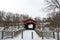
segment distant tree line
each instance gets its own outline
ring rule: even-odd
[[[3,27],[7,26],[5,27],[10,26],[17,25],[25,20],[29,18],[29,16],[27,14],[23,15],[25,14],[14,13],[16,14],[9,12],[7,12],[7,13],[3,11],[0,11],[0,24],[1,28],[3,25]]]

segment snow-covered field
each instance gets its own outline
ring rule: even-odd
[[[17,36],[13,38],[3,39],[3,40],[42,40],[42,38],[37,35],[37,33],[33,30],[26,30],[24,31],[23,32],[23,39],[22,38],[22,33],[21,33]],[[57,40],[52,38],[50,39],[48,39],[44,38],[43,40]],[[32,31],[33,33],[33,39],[32,38]]]

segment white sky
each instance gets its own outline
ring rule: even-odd
[[[38,16],[42,17],[46,17],[46,13],[40,11],[41,8],[43,8],[44,1],[42,0],[0,0],[0,8],[1,12],[2,10],[6,12],[18,13],[23,14],[27,14],[32,17],[34,18],[34,17]]]

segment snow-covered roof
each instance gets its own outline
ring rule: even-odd
[[[0,27],[0,31],[3,31],[4,29],[4,27]]]

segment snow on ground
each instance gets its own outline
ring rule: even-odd
[[[37,40],[41,40],[41,38],[39,38],[39,37],[34,30],[28,30],[24,31],[24,32],[23,36],[24,34],[23,40]],[[32,31],[33,33],[33,39],[32,38]]]
[[[6,39],[4,39],[2,40],[42,40],[42,38],[38,36],[36,32],[33,30],[26,30],[24,31],[23,32],[23,39],[22,38],[22,33],[21,33],[17,36],[13,38],[12,38],[8,39],[10,38]],[[45,39],[44,37],[44,40],[57,40],[52,38],[50,39]],[[33,39],[32,38],[32,31],[33,33]]]

